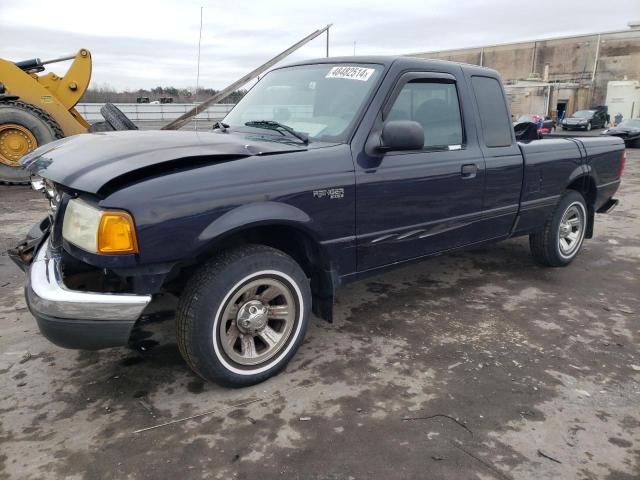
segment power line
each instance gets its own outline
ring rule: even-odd
[[[196,87],[195,92],[196,114],[194,121],[194,130],[197,130],[197,117],[198,97],[199,85],[200,69],[201,47],[202,30],[203,20],[203,6],[201,6],[200,13],[200,25],[198,46],[197,67]]]

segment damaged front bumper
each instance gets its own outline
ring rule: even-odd
[[[133,326],[151,300],[151,295],[121,294],[79,291],[70,289],[65,285],[62,274],[60,256],[50,249],[50,240],[47,236],[34,249],[30,266],[28,261],[29,253],[20,256],[27,275],[25,295],[29,309],[36,319],[42,334],[55,344],[67,348],[94,350],[104,348],[125,345],[128,341]],[[19,259],[13,254],[13,259],[18,263]]]

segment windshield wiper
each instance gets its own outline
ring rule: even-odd
[[[288,126],[273,120],[257,120],[255,121],[250,121],[245,123],[246,126],[273,130],[285,135],[284,131],[295,137],[307,145],[309,142],[309,138],[307,134],[299,132]]]
[[[227,129],[229,128],[229,125],[221,121],[216,121],[213,125],[212,129],[214,130],[218,129],[222,133],[227,133]]]

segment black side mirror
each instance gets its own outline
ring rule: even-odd
[[[408,120],[392,120],[386,122],[383,127],[381,138],[381,144],[379,149],[383,151],[398,150],[419,150],[423,148],[424,144],[424,130],[421,124],[417,122]]]

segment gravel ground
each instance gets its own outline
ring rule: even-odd
[[[2,252],[0,256],[0,478],[56,479],[63,478],[179,478],[403,479],[408,478],[485,479],[640,479],[640,216],[640,150],[630,150],[618,209],[597,218],[595,238],[586,242],[578,259],[568,268],[548,269],[536,266],[529,257],[527,238],[513,239],[491,247],[442,256],[340,289],[333,325],[315,318],[301,350],[282,374],[258,386],[234,391],[204,383],[189,371],[179,354],[173,335],[172,297],[161,299],[141,324],[128,348],[82,352],[59,349],[42,338],[22,298],[23,275]],[[14,245],[47,208],[43,198],[26,188],[0,186],[0,251]]]

